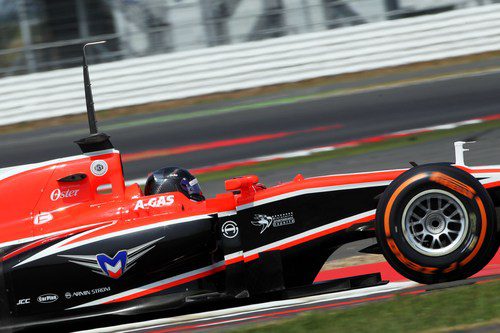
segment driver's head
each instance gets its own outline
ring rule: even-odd
[[[203,195],[198,181],[188,170],[177,167],[169,167],[157,170],[150,175],[147,180],[144,191],[145,195],[152,195],[170,192],[183,192],[189,199],[197,201],[201,201],[205,199]]]

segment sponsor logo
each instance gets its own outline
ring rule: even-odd
[[[62,198],[72,198],[77,197],[80,190],[78,189],[68,189],[64,190],[56,189],[54,190],[53,190],[50,196],[50,198],[52,201],[56,201]]]
[[[105,254],[98,254],[96,257],[98,263],[102,271],[109,277],[116,279],[123,275],[125,271],[127,262],[127,253],[126,249],[121,251],[117,252],[113,258],[109,257]]]
[[[254,215],[254,219],[251,223],[256,226],[260,226],[261,228],[261,234],[267,229],[271,226],[273,220],[272,217],[266,215],[256,214]]]
[[[103,160],[97,160],[93,162],[92,163],[90,169],[93,175],[98,176],[98,177],[103,176],[107,173],[108,169],[108,164]]]
[[[239,229],[236,223],[232,221],[226,221],[222,226],[222,232],[224,236],[225,237],[230,239],[234,238],[238,235],[239,231]]]
[[[30,298],[25,298],[27,299],[19,299],[16,305],[18,306],[30,304],[30,300],[31,302]]]
[[[97,288],[89,290],[78,291],[72,292],[67,292],[65,293],[65,297],[66,299],[70,299],[73,297],[78,297],[95,295],[104,293],[109,292],[111,291],[111,287],[103,287],[101,288]]]
[[[58,295],[54,294],[46,294],[39,296],[37,299],[38,302],[43,304],[47,304],[55,302],[59,299]]]
[[[155,244],[163,238],[163,237],[131,249],[118,251],[112,258],[103,253],[95,255],[60,255],[60,257],[64,257],[69,259],[69,262],[86,267],[91,268],[94,273],[100,274],[114,279],[118,279],[126,272],[136,264],[137,260],[155,247]]]
[[[41,225],[49,222],[53,220],[53,217],[51,213],[41,213],[37,215],[36,215],[34,219],[34,224],[37,225]]]
[[[143,199],[137,201],[134,208],[134,212],[140,209],[145,209],[149,207],[159,208],[160,207],[171,206],[174,202],[174,198],[173,194],[168,196],[163,196],[152,198],[146,201],[147,200],[141,200]]]
[[[476,194],[475,190],[469,186],[447,175],[440,172],[433,172],[431,175],[430,180],[436,182],[457,192],[462,194],[472,200]]]
[[[261,214],[254,214],[254,219],[250,222],[255,226],[261,227],[260,235],[261,234],[270,227],[280,227],[290,225],[296,223],[292,213],[285,213],[283,214],[274,215],[270,216]]]

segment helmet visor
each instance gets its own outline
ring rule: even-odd
[[[198,195],[202,195],[202,191],[197,179],[195,177],[193,180],[189,181],[186,179],[182,179],[181,182],[181,186],[184,191],[189,195],[198,194]]]

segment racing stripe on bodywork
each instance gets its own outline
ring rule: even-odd
[[[166,226],[174,224],[187,222],[193,220],[211,218],[210,214],[203,214],[203,215],[187,217],[154,223],[133,228],[123,229],[115,231],[110,230],[102,235],[96,236],[91,236],[91,234],[108,227],[114,227],[116,223],[109,224],[101,228],[97,228],[85,233],[77,235],[54,245],[30,257],[13,267],[17,267],[48,256],[55,254],[81,246],[90,244],[99,241],[128,234]],[[383,179],[382,181],[373,181],[359,182],[350,184],[327,186],[321,186],[292,191],[288,193],[277,193],[266,198],[263,198],[251,203],[238,206],[237,209],[239,211],[261,205],[285,199],[309,194],[362,188],[386,186],[392,181]],[[391,179],[391,176],[394,171],[375,173]],[[368,172],[363,176],[369,177]],[[339,175],[342,177],[345,175]],[[321,179],[319,176],[317,179]]]
[[[368,182],[364,182],[349,184],[338,185],[308,188],[304,189],[297,190],[286,193],[274,195],[267,198],[258,199],[247,204],[237,206],[238,211],[263,205],[277,201],[288,199],[294,197],[310,194],[314,194],[318,193],[340,191],[364,188],[377,187],[388,186],[392,180],[384,180],[382,181]]]
[[[461,166],[453,165],[456,167],[465,171],[469,173],[474,177],[479,180],[479,181],[486,189],[500,186],[500,165],[487,166],[483,167],[473,167]]]
[[[177,224],[199,219],[208,219],[212,217],[209,215],[204,214],[202,215],[189,217],[160,222],[133,228],[124,229],[107,233],[97,236],[82,240],[78,240],[86,236],[106,228],[115,226],[117,222],[109,222],[105,225],[71,237],[48,248],[39,252],[14,266],[17,267],[34,261],[52,255],[78,247],[90,244],[96,242],[137,232],[158,228],[162,228],[169,225]]]
[[[64,238],[72,236],[78,233],[84,232],[94,227],[92,226],[89,228],[85,228],[74,231],[64,232],[53,236],[40,239],[20,247],[14,250],[9,252],[3,256],[0,260],[2,262],[6,261],[10,259],[28,251],[47,244]]]
[[[91,152],[80,155],[73,156],[56,159],[38,163],[29,164],[21,165],[10,167],[0,169],[0,181],[19,174],[30,171],[49,166],[54,166],[61,163],[65,163],[78,160],[86,159],[86,158],[98,156],[110,154],[119,154],[119,151],[114,149],[104,150],[95,152]]]
[[[109,223],[107,222],[94,223],[96,224],[86,225],[82,226],[51,233],[37,236],[33,237],[6,242],[0,244],[0,248],[5,248],[18,245],[39,241],[43,239],[51,238],[63,234],[68,235],[66,234],[71,234],[82,231],[88,230],[98,226],[102,226],[104,224]]]
[[[372,210],[359,214],[346,218],[324,225],[278,241],[244,252],[245,261],[250,261],[258,258],[258,253],[275,250],[284,250],[297,245],[340,231],[348,228],[355,224],[360,223],[367,222],[375,219],[376,210]]]
[[[64,245],[77,238],[82,237],[89,234],[108,227],[113,225],[117,222],[108,222],[96,228],[88,230],[76,235],[66,239],[51,246],[20,262],[12,267],[14,268],[48,256],[64,251],[71,248]]]
[[[241,261],[242,256],[246,262],[257,259],[259,253],[278,249],[283,250],[318,238],[330,234],[346,229],[355,224],[373,220],[375,217],[375,210],[371,210],[366,212],[333,222],[328,224],[260,247],[249,251],[230,254],[226,256],[229,260],[223,260],[209,266],[185,273],[136,288],[97,300],[67,309],[70,310],[99,305],[128,301],[149,295],[155,293],[221,272],[230,264]]]
[[[224,261],[220,261],[212,265],[162,280],[137,288],[122,292],[115,295],[106,297],[101,299],[90,302],[67,309],[70,310],[105,304],[120,302],[131,300],[151,294],[176,286],[196,280],[207,276],[212,275],[225,269]]]
[[[400,169],[396,170],[350,174],[335,175],[340,178],[349,177],[341,180],[348,182],[356,178],[359,182],[327,186],[321,186],[308,188],[292,191],[285,193],[276,192],[271,195],[260,198],[253,202],[237,206],[238,211],[293,197],[315,193],[381,186],[385,186],[389,184],[395,176],[405,171],[405,169]],[[80,246],[86,245],[94,242],[135,232],[146,230],[171,224],[179,223],[209,216],[209,214],[155,223],[135,228],[126,229],[110,232],[103,235],[81,239],[103,228],[97,228],[87,233],[78,235],[55,245],[37,254],[18,264],[17,266],[54,254]],[[480,181],[487,188],[493,187],[500,184],[500,166],[493,166],[486,169],[478,168],[463,168],[477,177],[488,177]],[[67,232],[68,230],[24,239],[16,240],[4,243],[0,243],[0,248],[34,241]],[[311,181],[322,180],[330,176],[323,176],[306,179]],[[375,174],[379,178],[385,178],[388,180],[370,181]],[[366,178],[366,181],[359,181],[362,178]],[[91,226],[103,225],[99,223]],[[75,228],[70,230],[76,230],[81,228]],[[247,254],[247,257],[252,256]]]

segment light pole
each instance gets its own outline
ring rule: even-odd
[[[385,0],[386,16],[389,19],[397,18],[398,14],[397,12],[400,8],[399,0]]]
[[[17,5],[19,24],[23,41],[25,58],[28,70],[31,73],[36,71],[37,69],[36,59],[32,49],[32,39],[30,25],[26,5],[26,0],[18,0]]]

